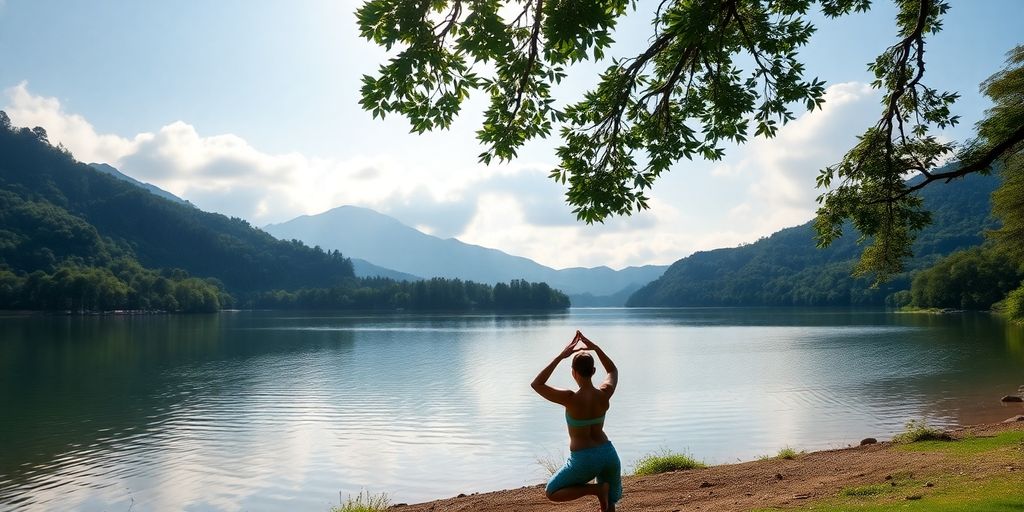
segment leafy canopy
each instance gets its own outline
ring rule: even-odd
[[[983,90],[993,101],[994,105],[978,125],[979,142],[970,150],[981,151],[990,141],[1010,138],[1007,134],[1024,126],[1024,45],[1015,48],[1010,54],[1008,67],[982,84]],[[993,213],[1002,223],[1002,227],[990,234],[1019,264],[1024,265],[1024,153],[1024,145],[1017,143],[1015,148],[1006,152],[1002,166],[1003,184],[993,195]]]
[[[648,208],[648,191],[659,176],[682,158],[721,159],[726,143],[744,143],[752,136],[773,137],[780,126],[795,118],[794,109],[814,110],[824,103],[824,81],[808,76],[798,53],[816,29],[808,19],[815,8],[829,20],[870,8],[870,0],[662,0],[652,14],[652,34],[645,49],[637,55],[611,59],[595,87],[574,104],[557,105],[552,90],[565,76],[568,65],[585,60],[604,61],[618,21],[637,5],[623,0],[369,0],[356,12],[361,36],[395,53],[373,76],[363,76],[361,105],[376,117],[394,113],[408,117],[415,133],[449,126],[471,93],[481,89],[490,99],[477,139],[484,145],[481,162],[511,160],[527,140],[548,136],[557,128],[561,141],[552,178],[568,185],[567,199],[578,218],[590,223]],[[948,5],[942,0],[896,0],[898,40],[869,65],[876,78],[872,86],[884,90],[882,119],[867,130],[842,161],[823,170],[816,184],[823,189],[817,227],[819,243],[825,246],[838,237],[847,218],[874,244],[866,249],[859,271],[883,278],[899,271],[915,232],[928,222],[928,216],[904,180],[910,171],[926,174],[925,184],[957,173],[930,172],[957,148],[930,135],[932,130],[957,124],[951,108],[958,94],[936,90],[924,84],[926,37],[940,31]],[[965,173],[988,169],[1001,142],[983,136],[971,166]],[[1018,143],[1024,136],[1019,130],[1008,135]]]

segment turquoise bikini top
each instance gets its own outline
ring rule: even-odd
[[[603,424],[606,415],[589,419],[580,420],[572,418],[566,410],[565,417],[568,426],[573,427],[582,427],[594,425]]]

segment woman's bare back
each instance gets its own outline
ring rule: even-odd
[[[567,415],[576,420],[588,420],[604,416],[609,408],[609,398],[602,390],[592,387],[588,388],[584,387],[574,393],[571,400],[565,405]],[[575,451],[601,445],[609,440],[603,430],[603,422],[579,427],[568,425],[568,431],[570,438],[570,450]]]

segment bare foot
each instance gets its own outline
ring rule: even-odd
[[[610,486],[608,482],[605,482],[600,484],[598,496],[600,505],[601,512],[607,512],[610,510],[614,511],[614,504],[611,504],[609,509],[609,494]]]

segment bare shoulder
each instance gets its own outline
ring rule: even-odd
[[[604,381],[597,389],[606,399],[610,400],[615,391],[617,384],[617,379],[613,378],[609,378]]]

